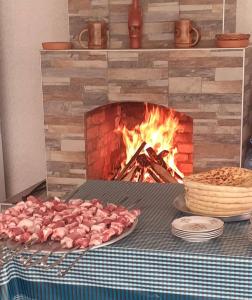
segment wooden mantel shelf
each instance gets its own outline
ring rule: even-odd
[[[235,51],[239,50],[242,51],[248,48],[252,47],[252,45],[251,43],[248,47],[240,48],[227,48],[209,47],[205,47],[185,48],[151,48],[131,49],[120,49],[122,48],[114,49],[109,49],[111,48],[103,49],[85,49],[81,48],[79,49],[77,48],[65,50],[47,50],[41,49],[41,52],[57,52],[86,51],[99,51],[103,52],[105,51],[112,52],[116,52],[120,51],[123,52],[127,52],[131,51],[133,52],[138,51],[142,52],[155,51],[159,51],[157,52],[164,51],[192,51],[203,50],[208,51],[206,50],[226,51],[230,51],[235,50]]]

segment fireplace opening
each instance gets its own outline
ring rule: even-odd
[[[85,148],[86,158],[87,179],[116,180],[139,182],[157,182],[162,183],[167,182],[174,183],[183,181],[183,177],[192,173],[193,169],[193,122],[192,118],[184,114],[163,106],[148,103],[128,102],[110,104],[99,107],[85,114],[85,130],[86,144]]]

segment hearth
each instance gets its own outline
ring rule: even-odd
[[[192,153],[193,155],[192,138],[193,121],[191,117],[166,107],[149,103],[123,102],[104,105],[86,113],[85,119],[86,137],[86,147],[87,179],[118,180],[140,182],[182,182],[184,175],[188,175],[192,172],[193,166]]]
[[[148,102],[149,110],[157,108],[167,117],[171,112],[180,117],[185,116],[190,124],[184,127],[193,135],[189,138],[185,133],[176,134],[174,139],[178,153],[174,156],[176,167],[185,175],[223,166],[243,166],[247,142],[251,132],[251,78],[252,46],[245,49],[197,49],[179,50],[175,49],[109,50],[42,51],[42,57],[44,114],[47,157],[47,183],[48,195],[56,195],[61,197],[88,179],[117,179],[130,157],[126,158],[126,153],[122,137],[122,124],[129,130],[144,122],[146,110],[145,102]],[[152,159],[146,150],[152,146],[155,155],[170,149],[156,149],[143,137],[141,141],[147,143],[145,154],[148,160]],[[139,140],[138,145],[132,149],[131,158],[141,144]],[[145,165],[142,154],[136,161]],[[134,176],[130,179],[135,180]]]

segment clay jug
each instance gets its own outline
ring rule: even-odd
[[[200,31],[192,25],[192,21],[188,19],[181,19],[183,20],[176,21],[175,24],[175,47],[180,48],[189,48],[197,45],[201,38]]]
[[[89,21],[87,27],[89,27],[84,29],[80,32],[79,37],[79,42],[82,48],[99,49],[106,49],[107,47],[107,25],[105,21]],[[86,39],[87,41],[84,40]]]
[[[139,0],[132,0],[132,4],[129,6],[128,17],[128,25],[130,44],[130,48],[137,49],[137,48],[141,48],[142,32],[142,9]]]

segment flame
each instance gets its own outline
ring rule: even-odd
[[[145,107],[145,114],[144,119],[142,123],[137,125],[130,131],[125,125],[119,125],[116,131],[122,134],[123,141],[125,145],[126,149],[126,158],[121,164],[122,169],[135,153],[144,140],[146,142],[146,146],[142,153],[147,154],[146,149],[151,146],[155,151],[158,154],[164,150],[168,150],[169,154],[163,158],[167,165],[172,171],[173,175],[178,174],[182,178],[184,177],[183,173],[177,168],[175,161],[175,154],[178,152],[176,147],[174,147],[174,137],[179,129],[179,119],[175,115],[174,111],[170,110],[170,112],[167,116],[167,111],[159,107],[152,107],[150,110],[147,104]],[[145,174],[144,181],[149,181],[149,178],[147,174]]]

